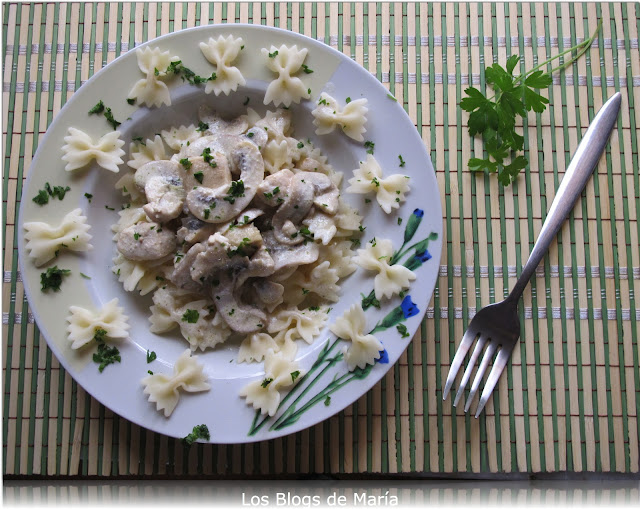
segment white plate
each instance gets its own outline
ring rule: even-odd
[[[169,50],[198,74],[208,76],[213,69],[200,52],[197,45],[211,36],[234,34],[243,38],[245,47],[237,64],[248,84],[229,96],[206,95],[202,89],[175,80],[170,86],[173,106],[156,109],[138,108],[125,102],[133,83],[141,78],[134,50],[108,65],[81,87],[61,110],[40,143],[25,185],[20,212],[20,224],[29,221],[58,222],[68,211],[81,206],[91,226],[93,250],[83,254],[63,253],[49,264],[72,270],[72,275],[65,278],[60,293],[40,292],[40,275],[46,267],[36,268],[26,254],[23,227],[19,231],[19,255],[24,284],[37,324],[61,364],[86,391],[117,414],[145,428],[174,437],[185,437],[196,424],[207,424],[213,443],[238,443],[269,439],[302,430],[332,416],[366,393],[398,359],[411,340],[402,338],[394,325],[404,323],[412,336],[419,326],[435,286],[441,250],[442,210],[434,171],[424,144],[407,114],[370,73],[344,55],[308,37],[278,29],[248,25],[223,25],[192,28],[161,37],[143,45]],[[411,191],[399,210],[387,216],[374,202],[365,204],[365,196],[342,194],[364,217],[365,234],[363,243],[374,237],[391,239],[396,250],[403,244],[407,224],[420,225],[406,248],[430,237],[427,254],[418,249],[422,261],[415,259],[415,246],[400,261],[415,260],[417,278],[405,297],[382,302],[381,310],[371,307],[365,312],[370,330],[389,315],[400,320],[375,333],[387,350],[375,366],[349,374],[340,354],[346,343],[336,339],[326,327],[312,345],[299,346],[298,359],[305,372],[311,370],[282,403],[276,416],[265,421],[237,395],[241,386],[264,377],[263,364],[236,364],[237,343],[198,354],[212,387],[209,392],[183,395],[170,418],[166,418],[146,399],[140,382],[150,368],[155,372],[171,372],[175,358],[189,346],[178,334],[158,336],[148,331],[150,298],[125,292],[110,269],[115,249],[110,228],[123,201],[113,186],[118,177],[94,165],[83,171],[65,173],[61,148],[70,125],[97,137],[112,130],[103,118],[86,114],[101,98],[113,111],[115,118],[123,122],[119,129],[127,141],[136,136],[150,136],[166,127],[193,123],[197,104],[205,100],[223,113],[240,114],[247,96],[253,108],[261,107],[265,89],[274,75],[263,66],[260,48],[296,44],[309,50],[305,63],[315,72],[300,75],[312,90],[312,99],[292,106],[296,138],[309,138],[321,149],[335,169],[345,173],[345,182],[366,154],[365,148],[338,131],[326,136],[315,136],[310,113],[323,90],[344,104],[346,97],[369,99],[366,139],[375,142],[375,156],[386,173],[405,173],[411,177]],[[82,354],[70,349],[65,328],[69,305],[98,308],[117,296],[131,319],[130,339],[119,345],[122,362],[110,365],[100,374],[91,359],[91,350]],[[328,324],[374,288],[372,274],[359,269],[342,283],[343,296],[329,314]],[[40,207],[31,200],[46,183],[72,187],[62,202],[55,199]],[[158,359],[147,365],[146,350],[156,351]],[[407,164],[399,169],[399,154]],[[83,195],[94,194],[90,204]],[[90,281],[81,277],[80,272],[91,276]]]

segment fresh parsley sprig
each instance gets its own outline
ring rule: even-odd
[[[590,47],[602,25],[601,19],[592,36],[579,44],[552,57],[524,73],[514,76],[514,71],[521,58],[518,54],[507,58],[506,69],[496,62],[485,69],[486,82],[493,88],[495,94],[489,98],[476,88],[470,87],[465,90],[467,96],[460,101],[460,108],[470,113],[468,124],[468,131],[471,136],[481,135],[487,155],[485,158],[473,157],[468,161],[470,171],[484,171],[490,173],[497,173],[499,182],[504,186],[510,185],[523,168],[527,168],[528,160],[524,155],[519,155],[524,146],[524,138],[516,130],[516,116],[525,118],[530,111],[542,113],[550,101],[536,91],[550,86],[552,82],[552,74],[569,66],[579,59]],[[546,72],[542,70],[551,62],[573,52],[577,52],[574,56],[561,65]]]

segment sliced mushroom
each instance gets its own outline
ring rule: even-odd
[[[256,194],[256,198],[259,203],[271,206],[276,206],[283,203],[290,187],[294,174],[290,169],[284,169],[265,177],[259,186]]]
[[[199,116],[200,120],[208,125],[208,127],[204,132],[207,134],[233,134],[238,135],[244,133],[248,127],[248,123],[247,118],[243,116],[239,116],[231,120],[224,119],[220,116],[208,105],[201,105],[199,108]]]
[[[280,284],[263,278],[255,280],[252,284],[252,289],[258,301],[265,306],[266,309],[271,313],[283,300],[284,287]]]
[[[292,267],[313,263],[318,259],[319,253],[319,248],[317,244],[313,242],[303,243],[296,246],[285,245],[278,242],[272,230],[267,232],[263,232],[262,236],[264,244],[274,261],[274,273],[278,273]]]
[[[181,257],[175,261],[173,271],[168,277],[170,281],[180,288],[191,291],[201,291],[202,287],[202,282],[192,279],[192,267],[198,255],[206,250],[205,246],[201,243],[197,243],[192,246],[183,257]]]
[[[165,257],[172,253],[176,247],[176,238],[174,233],[170,229],[162,228],[158,223],[142,222],[128,227],[121,231],[118,237],[117,248],[124,257],[131,260],[157,260]]]
[[[143,208],[148,217],[154,221],[164,223],[179,216],[182,211],[185,195],[183,187],[183,168],[176,162],[165,160],[147,162],[137,169],[134,177],[136,185],[144,191],[148,202]]]
[[[267,322],[267,315],[261,310],[248,304],[242,302],[239,298],[238,292],[235,287],[234,276],[223,272],[219,286],[212,287],[212,296],[217,309],[220,315],[231,329],[239,333],[246,334],[262,330],[266,330]]]
[[[250,259],[246,270],[241,271],[238,275],[236,286],[239,287],[243,285],[249,278],[264,278],[273,274],[275,270],[275,263],[265,246],[261,246]]]
[[[204,221],[212,223],[222,223],[230,220],[241,213],[249,204],[255,195],[258,188],[264,177],[264,164],[260,153],[255,145],[249,141],[245,140],[237,144],[230,154],[230,163],[241,171],[239,180],[213,188],[201,186],[189,192],[186,200],[188,208],[194,216]]]
[[[211,187],[216,187],[227,184],[231,181],[231,176],[228,163],[227,158],[224,154],[218,151],[212,151],[208,154],[206,154],[207,160],[201,156],[191,157],[187,158],[190,164],[189,168],[185,170],[184,181],[184,188],[186,193],[200,186]]]
[[[220,225],[207,223],[196,218],[192,215],[182,219],[182,226],[178,229],[177,234],[178,242],[192,245],[196,243],[205,241],[207,238],[220,230]]]
[[[288,245],[295,245],[304,241],[305,237],[300,234],[300,226],[303,220],[307,216],[314,205],[325,213],[334,215],[338,206],[338,190],[326,174],[309,172],[298,172],[293,175],[283,202],[275,213],[272,222],[275,237],[280,243]]]
[[[315,172],[300,172],[295,175],[305,182],[312,185],[314,189],[314,205],[325,214],[332,215],[336,215],[339,205],[339,190],[333,182],[330,177],[323,173]]]

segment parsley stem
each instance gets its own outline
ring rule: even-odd
[[[596,29],[592,36],[588,39],[548,59],[525,73],[515,77],[514,82],[515,84],[539,69],[545,66],[564,55],[579,49],[581,50],[576,55],[566,62],[552,69],[548,74],[550,75],[559,70],[561,70],[569,66],[579,59],[589,49],[593,42],[602,25],[602,20],[601,18]]]

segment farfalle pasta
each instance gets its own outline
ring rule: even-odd
[[[215,78],[208,81],[204,92],[208,94],[212,92],[217,96],[221,93],[227,95],[237,90],[238,86],[244,86],[246,82],[242,74],[238,68],[231,65],[237,58],[240,52],[244,47],[242,38],[236,38],[232,35],[225,37],[221,35],[216,39],[210,37],[207,42],[201,42],[199,46],[203,54],[208,61],[215,66]]]
[[[279,47],[271,46],[269,50],[264,47],[261,51],[268,69],[278,74],[278,77],[269,84],[265,95],[264,102],[265,106],[272,102],[276,107],[281,105],[288,107],[293,103],[299,103],[301,99],[310,99],[310,93],[307,87],[299,77],[293,75],[300,71],[308,52],[306,48],[298,49],[297,44],[289,48],[283,44]]]
[[[398,264],[390,265],[390,262],[393,255],[393,247],[391,241],[387,239],[375,239],[365,245],[365,249],[359,249],[353,261],[366,270],[379,272],[374,279],[374,288],[376,299],[389,298],[410,287],[410,282],[416,279],[416,275],[408,268]]]
[[[240,396],[246,398],[246,402],[251,405],[262,414],[275,415],[281,399],[280,389],[292,386],[301,373],[297,363],[286,358],[281,352],[276,353],[272,352],[267,353],[264,363],[265,365],[265,378],[252,382],[243,387],[240,392]]]
[[[310,345],[319,333],[327,319],[327,315],[325,311],[307,309],[303,310],[295,308],[281,310],[277,313],[269,324],[268,329],[270,333],[285,331],[285,336],[289,339],[302,339]]]
[[[181,126],[161,131],[162,140],[174,151],[180,151],[185,146],[189,145],[201,137],[201,133],[197,131],[196,126],[192,124],[188,126],[181,125]],[[156,159],[156,154],[154,153],[152,158]]]
[[[154,48],[146,47],[136,51],[138,66],[141,72],[145,74],[145,78],[138,80],[128,94],[128,98],[132,99],[136,99],[139,104],[146,105],[150,107],[154,106],[171,105],[171,100],[169,90],[166,84],[162,81],[167,75],[167,70],[172,62],[179,61],[178,57],[172,57],[169,51],[163,51],[156,47]]]
[[[79,306],[71,306],[69,309],[69,314],[67,318],[68,325],[67,329],[68,335],[68,339],[71,343],[71,348],[75,350],[80,348],[86,345],[92,341],[98,330],[102,330],[106,331],[106,337],[113,339],[120,339],[127,338],[129,329],[128,318],[124,312],[124,308],[118,306],[118,299],[114,298],[97,311],[93,311]]]
[[[144,394],[148,395],[149,402],[156,404],[156,409],[163,412],[165,417],[169,417],[175,409],[179,401],[182,392],[194,393],[210,390],[210,386],[207,382],[207,377],[204,372],[204,366],[199,363],[196,356],[192,356],[188,348],[179,356],[174,365],[172,374],[168,375],[160,373],[152,374],[142,379],[141,383],[144,387]]]
[[[87,133],[70,126],[68,130],[69,134],[64,138],[65,144],[62,148],[64,154],[61,158],[66,162],[65,171],[71,171],[85,167],[95,160],[98,165],[107,170],[115,173],[119,172],[119,165],[123,163],[122,157],[126,152],[120,148],[124,145],[124,141],[120,139],[120,131],[114,131],[103,135],[96,143]]]
[[[240,346],[237,359],[238,363],[261,362],[270,350],[276,352],[280,350],[279,346],[274,338],[269,334],[260,332],[251,334],[245,337]]]
[[[357,367],[361,368],[365,368],[367,364],[374,364],[376,359],[380,359],[380,353],[383,349],[383,346],[377,338],[370,334],[365,334],[366,321],[364,313],[360,304],[354,304],[328,328],[338,337],[352,342],[345,352],[345,357],[349,370],[353,370]]]
[[[61,250],[67,250],[80,252],[90,250],[94,247],[89,243],[92,237],[88,232],[90,227],[81,209],[77,208],[66,214],[59,225],[52,226],[44,222],[30,222],[24,223],[26,246],[29,257],[33,259],[35,266],[40,267],[56,257]]]
[[[192,351],[199,349],[203,351],[207,348],[212,348],[223,342],[231,335],[231,331],[215,308],[212,301],[191,294],[181,290],[169,284],[165,285],[154,293],[149,320],[151,324],[150,330],[155,333],[165,333],[179,326],[181,334],[189,343]]]
[[[168,159],[165,146],[161,136],[156,134],[153,139],[147,139],[145,143],[131,143],[129,153],[130,159],[127,163],[127,165],[134,169],[137,169],[148,162],[152,161]]]
[[[359,167],[353,171],[354,175],[349,181],[349,187],[345,190],[350,193],[362,194],[375,193],[377,201],[384,212],[388,214],[394,209],[399,208],[400,204],[405,201],[405,194],[410,191],[408,175],[394,174],[384,178],[382,172],[380,165],[372,155],[368,154],[365,162],[361,162]]]
[[[317,135],[325,135],[334,131],[336,127],[341,129],[346,135],[355,140],[360,142],[364,141],[363,135],[366,131],[365,124],[367,120],[366,116],[368,112],[367,104],[367,100],[363,98],[355,100],[350,100],[342,109],[335,99],[327,93],[323,92],[320,97],[316,106],[312,112]]]

